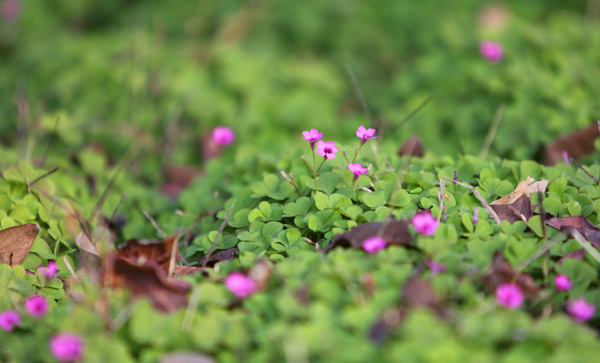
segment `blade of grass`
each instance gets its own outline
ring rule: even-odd
[[[502,104],[498,107],[493,120],[479,155],[481,159],[485,159],[492,143],[503,115],[504,110],[506,105]]]

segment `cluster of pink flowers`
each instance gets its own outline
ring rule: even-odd
[[[82,338],[76,335],[68,333],[61,333],[52,337],[49,343],[51,352],[56,360],[60,362],[77,362],[83,360],[84,347],[84,343]],[[34,318],[40,318],[47,315],[49,306],[48,302],[44,296],[35,294],[26,299],[24,305],[27,312]],[[0,328],[6,331],[12,331],[21,324],[21,318],[17,310],[7,310],[0,313]],[[53,272],[49,278],[54,276],[56,272]]]
[[[49,261],[47,267],[39,267],[38,270],[46,279],[50,279],[56,277],[57,274],[59,270],[55,261]]]
[[[322,140],[323,134],[317,129],[313,129],[302,132],[303,139],[309,141],[311,149],[315,152],[315,144],[316,146],[316,153],[326,159],[336,159],[336,154],[340,150],[335,146],[335,142],[326,142]],[[356,130],[356,136],[361,139],[361,146],[368,141],[373,139],[377,139],[379,137],[374,136],[376,129],[371,128],[367,129],[363,124]],[[354,175],[355,181],[361,175],[365,175],[368,171],[367,168],[363,168],[360,163],[349,163],[348,168]]]

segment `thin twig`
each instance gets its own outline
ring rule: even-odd
[[[596,177],[595,177],[584,168],[581,164],[571,157],[569,157],[570,161],[574,163],[577,167],[583,171],[598,185],[598,181]]]
[[[181,234],[178,233],[173,244],[170,261],[168,275],[168,276],[172,278],[175,265],[177,252],[178,250],[178,244]]]
[[[110,179],[109,183],[103,192],[101,196],[95,206],[88,220],[88,224],[94,218],[101,208],[104,202],[108,195],[108,193],[114,184],[116,180],[116,179],[120,172],[122,167],[122,164],[121,164]]]
[[[599,263],[600,263],[600,253],[584,238],[578,230],[574,228],[570,228],[569,232],[577,242],[579,242],[582,247]]]
[[[479,157],[484,160],[492,143],[495,135],[497,131],[499,125],[505,108],[505,104],[501,104],[497,110],[483,145]]]
[[[43,158],[41,163],[41,167],[44,167],[46,160],[46,159],[53,144],[57,133],[57,128],[60,120],[60,116],[57,116],[57,118],[49,141],[43,156]]]
[[[79,280],[73,268],[67,259],[66,256],[63,256],[63,261],[65,264],[65,265],[69,271],[76,281],[78,281]]]
[[[458,181],[454,181],[454,180],[448,177],[444,177],[441,179],[446,179],[455,182],[455,183],[464,187],[471,190],[472,192],[478,199],[486,210],[495,221],[500,227],[501,222],[500,218],[494,210],[485,200],[477,190],[473,187],[464,183]]]
[[[191,294],[189,301],[182,323],[181,327],[182,331],[187,332],[191,331],[192,326],[194,318],[195,317],[200,300],[202,288],[198,285],[196,285]]]
[[[207,264],[210,258],[212,252],[227,223],[231,213],[236,203],[235,199],[231,205],[219,229],[217,234],[214,239],[212,244],[206,256],[202,265],[202,271],[204,271]]]
[[[543,246],[537,251],[529,258],[522,263],[521,263],[517,269],[518,274],[519,273],[533,262],[538,258],[543,255],[548,251],[557,243],[562,240],[564,236],[560,234],[555,237],[549,242]]]
[[[160,234],[162,238],[166,238],[167,235],[165,233],[160,227],[158,224],[146,210],[142,210],[143,213],[146,217],[151,223],[159,234]]]
[[[40,180],[49,176],[59,170],[59,167],[55,167],[55,168],[46,173],[32,181],[32,182],[28,184],[30,188],[32,186]]]
[[[392,132],[396,130],[402,126],[407,123],[423,109],[434,97],[435,96],[431,95],[429,97],[410,113],[401,121],[396,125],[392,125],[391,130],[393,131]]]
[[[373,123],[372,122],[372,118],[359,84],[350,65],[346,63],[345,68],[352,83],[355,93],[359,100],[364,113],[367,117],[369,124]]]

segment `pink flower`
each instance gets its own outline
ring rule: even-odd
[[[335,142],[325,142],[321,140],[319,140],[317,144],[317,149],[316,151],[318,155],[322,156],[327,159],[333,159],[336,157],[335,153],[339,151],[335,146]]]
[[[25,300],[25,307],[28,312],[34,317],[39,318],[44,316],[48,313],[48,309],[49,305],[45,297],[38,295],[34,295]]]
[[[21,15],[22,8],[20,0],[5,0],[1,6],[1,13],[3,19],[9,22],[15,21]]]
[[[496,63],[500,61],[503,57],[503,50],[502,46],[498,43],[493,41],[482,41],[479,45],[480,52],[488,61],[492,63]]]
[[[17,311],[12,310],[8,310],[1,313],[0,314],[0,328],[1,328],[6,331],[12,331],[15,327],[20,325],[20,317]]]
[[[311,148],[314,149],[315,143],[319,140],[321,139],[323,134],[321,133],[316,129],[312,129],[309,131],[304,131],[302,132],[303,136],[303,139],[309,141],[310,143]]]
[[[222,126],[218,126],[213,130],[213,134],[212,134],[214,142],[217,144],[221,146],[227,146],[231,144],[234,140],[235,138],[235,134],[231,128],[229,127]]]
[[[381,237],[377,236],[373,236],[363,241],[362,244],[363,249],[368,253],[375,253],[385,248],[387,244],[386,240]]]
[[[367,129],[362,125],[357,129],[356,134],[356,136],[362,139],[362,144],[369,140],[379,138],[376,136],[372,136],[375,134],[376,130],[371,128]]]
[[[442,272],[446,271],[446,266],[443,265],[436,262],[432,260],[428,260],[426,263],[427,266],[431,269],[432,275],[436,275]]]
[[[579,322],[583,322],[593,317],[595,313],[595,306],[589,303],[582,297],[574,300],[566,304],[566,308],[569,313],[573,319]]]
[[[520,288],[517,284],[513,283],[502,283],[497,287],[495,295],[497,303],[501,306],[508,309],[512,310],[516,309],[522,305],[524,301],[524,296]]]
[[[232,272],[225,280],[225,285],[232,293],[238,297],[246,297],[256,292],[257,288],[256,282],[252,278],[248,277],[243,274],[239,272]]]
[[[354,173],[354,177],[355,181],[359,176],[367,173],[368,169],[367,168],[363,168],[360,163],[355,163],[357,164],[350,163],[348,167],[349,170]]]
[[[60,362],[77,362],[82,360],[84,351],[84,342],[79,336],[68,333],[61,333],[51,338],[50,343],[50,349],[54,357]]]
[[[570,160],[570,158],[568,152],[565,150],[563,150],[562,153],[563,162],[568,165],[571,163]]]
[[[58,270],[56,262],[50,260],[47,267],[41,267],[38,269],[45,278],[48,279],[55,277],[59,270]]]
[[[428,209],[427,211],[419,212],[414,216],[412,217],[411,221],[417,233],[427,236],[431,236],[435,233],[439,226],[439,221],[431,215],[431,213]]]
[[[572,288],[572,284],[567,275],[561,274],[560,274],[555,277],[554,281],[556,288],[557,291],[566,291],[571,289]]]

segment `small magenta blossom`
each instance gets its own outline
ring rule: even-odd
[[[377,236],[373,236],[363,241],[362,244],[363,249],[368,253],[372,254],[377,252],[385,248],[387,244],[386,240],[381,237]]]
[[[40,295],[33,295],[25,300],[25,307],[28,312],[34,317],[39,318],[45,316],[48,312],[49,305],[45,297]]]
[[[239,272],[232,272],[225,280],[225,284],[228,289],[235,295],[242,298],[251,295],[257,291],[257,287],[256,283],[252,278],[248,277],[243,274]]]
[[[510,310],[516,309],[522,305],[524,301],[524,295],[518,285],[514,283],[502,283],[497,287],[495,295],[497,303],[501,306]]]
[[[82,338],[77,335],[68,333],[61,333],[51,338],[50,343],[50,349],[54,357],[60,362],[77,362],[82,360],[84,351],[84,342]]]
[[[571,289],[572,288],[572,284],[568,276],[563,274],[560,274],[555,277],[554,281],[555,285],[557,291],[566,291]]]
[[[304,131],[302,132],[303,136],[303,139],[309,141],[310,143],[311,148],[314,149],[316,142],[321,139],[323,134],[321,133],[316,129],[312,129],[309,131]]]
[[[48,266],[46,267],[41,267],[38,269],[41,273],[46,279],[50,279],[56,276],[59,270],[58,271],[57,265],[55,261],[49,261]]]
[[[333,159],[336,157],[335,153],[340,151],[336,148],[335,143],[336,142],[325,142],[321,140],[319,140],[317,144],[317,148],[316,153],[321,156],[322,156],[327,159]]]
[[[8,310],[1,313],[0,314],[0,328],[1,328],[6,331],[11,331],[16,327],[20,325],[20,317],[17,311],[12,310]]]
[[[569,313],[573,319],[579,322],[583,322],[588,320],[594,316],[595,312],[595,307],[593,304],[589,303],[582,297],[574,300],[566,304],[566,308]]]
[[[478,221],[479,221],[478,216],[478,212],[479,208],[477,205],[474,209],[474,212],[473,221],[472,221],[474,225],[477,225]]]
[[[436,218],[432,216],[431,212],[428,209],[427,211],[419,212],[414,216],[412,217],[411,221],[417,233],[427,236],[431,236],[434,235],[439,226],[439,222]]]
[[[431,270],[432,275],[436,275],[445,271],[446,271],[446,266],[443,265],[436,262],[432,260],[428,260],[426,263],[426,264]]]
[[[354,163],[356,164],[350,163],[348,167],[349,170],[354,173],[354,177],[355,181],[359,176],[367,173],[368,169],[367,168],[363,168],[360,163]]]
[[[568,152],[565,150],[563,150],[562,153],[563,162],[567,165],[570,165],[570,158]]]
[[[235,134],[233,130],[229,127],[221,126],[217,126],[213,131],[212,136],[215,143],[221,146],[228,146],[233,142],[235,138]]]
[[[362,144],[369,140],[378,138],[377,136],[373,136],[377,130],[372,128],[367,129],[362,125],[357,129],[356,134],[356,136],[362,139]]]
[[[502,46],[498,42],[490,41],[483,41],[479,43],[479,48],[481,53],[485,59],[492,63],[496,63],[500,61],[503,57],[504,52]]]
[[[0,14],[1,12],[2,19],[7,21],[12,22],[18,19],[22,11],[22,6],[20,0],[5,0],[2,4]]]

